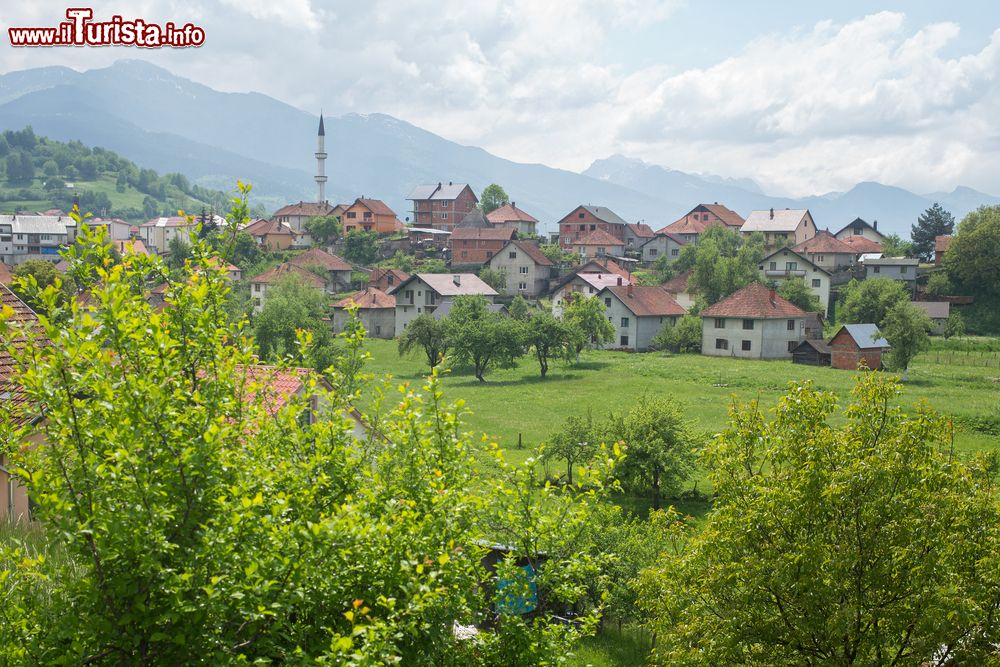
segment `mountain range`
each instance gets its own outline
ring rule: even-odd
[[[857,217],[879,221],[879,230],[907,235],[918,214],[937,201],[959,218],[980,205],[1000,203],[1000,198],[962,187],[947,193],[915,194],[904,189],[871,182],[860,183],[847,191],[800,198],[769,197],[753,180],[681,172],[619,155],[597,160],[582,173],[507,160],[476,147],[461,145],[388,115],[373,113],[326,118],[327,198],[337,202],[364,195],[384,200],[403,218],[410,214],[406,196],[416,184],[446,181],[469,182],[477,192],[491,182],[501,183],[518,206],[538,217],[545,231],[555,231],[555,222],[579,203],[607,205],[628,221],[644,221],[655,229],[674,221],[698,203],[721,202],[745,217],[753,208],[810,208],[819,226],[835,230]],[[19,129],[30,124],[39,135],[108,148],[161,173],[177,171],[205,187],[232,189],[237,178],[254,183],[254,199],[272,210],[288,202],[314,199],[315,146],[318,117],[260,93],[223,93],[141,60],[121,60],[109,67],[80,72],[64,67],[37,68],[0,75],[0,129]]]

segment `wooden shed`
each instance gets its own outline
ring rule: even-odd
[[[820,366],[829,366],[831,363],[831,349],[830,345],[821,340],[809,339],[805,339],[797,346],[792,351],[792,355],[793,363]]]
[[[892,348],[888,342],[880,333],[877,326],[870,324],[850,324],[841,326],[829,343],[831,350],[831,364],[833,368],[848,370],[857,370],[863,361],[867,369],[876,370],[882,368],[882,354]]]

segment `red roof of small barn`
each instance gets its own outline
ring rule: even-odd
[[[677,303],[673,296],[657,286],[623,286],[607,286],[606,290],[614,294],[636,317],[657,316],[683,316],[687,311]]]
[[[807,313],[759,282],[754,282],[706,309],[701,313],[703,317],[732,317],[737,318],[760,319],[803,318]]]
[[[538,220],[524,211],[518,208],[512,203],[508,203],[487,214],[486,217],[491,223],[497,224],[509,221],[538,222]]]

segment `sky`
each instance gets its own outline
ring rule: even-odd
[[[682,171],[752,178],[773,195],[799,196],[845,190],[861,181],[876,181],[924,193],[964,185],[1000,195],[1000,3],[987,1],[797,2],[698,0],[427,0],[348,2],[317,0],[114,0],[93,6],[97,20],[116,15],[156,22],[195,23],[206,30],[206,44],[194,49],[82,48],[16,49],[0,40],[0,73],[53,64],[88,70],[124,58],[142,58],[221,91],[258,91],[313,113],[386,113],[460,143],[478,146],[504,158],[581,171],[595,160],[618,153]],[[47,26],[63,21],[66,4],[37,0],[0,4],[0,26]]]

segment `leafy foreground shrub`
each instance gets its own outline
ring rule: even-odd
[[[867,373],[855,387],[851,404],[835,419],[835,396],[806,384],[794,386],[773,411],[774,420],[766,422],[755,404],[732,409],[729,426],[704,454],[717,498],[704,528],[696,534],[677,522],[670,550],[640,577],[639,604],[650,616],[659,641],[654,655],[661,665],[908,665],[997,664],[1000,638],[1000,511],[988,461],[962,462],[950,451],[947,422],[920,405],[912,416],[894,407],[900,386],[878,373]]]
[[[314,374],[301,375],[314,402],[294,396],[278,410],[265,371],[246,372],[256,361],[243,323],[227,324],[225,310],[226,279],[197,240],[181,276],[172,280],[159,259],[128,255],[117,265],[99,242],[85,243],[73,269],[90,287],[88,305],[61,306],[54,286],[37,294],[49,314],[38,331],[20,331],[27,343],[15,347],[21,381],[33,406],[44,406],[43,444],[22,448],[26,432],[6,414],[0,417],[0,444],[20,471],[45,540],[64,557],[46,560],[27,544],[0,544],[0,664],[137,664],[538,665],[571,662],[574,642],[595,627],[598,609],[582,600],[585,590],[600,579],[599,562],[578,537],[614,456],[597,461],[584,488],[538,488],[534,462],[510,467],[495,448],[484,448],[461,433],[460,405],[447,405],[435,377],[419,393],[403,385],[394,406],[366,414],[369,436],[356,440],[348,413],[353,394],[325,390]],[[497,593],[481,563],[486,541],[503,543],[536,565],[540,608],[528,617],[493,616]],[[143,299],[147,285],[170,280],[166,307],[158,312]],[[474,639],[456,639],[454,624],[480,624],[494,622]],[[356,379],[333,369],[327,373],[334,387],[355,386]],[[488,478],[480,474],[476,456],[493,459]],[[554,618],[573,608],[580,622],[567,625]],[[14,341],[12,327],[0,323],[0,340]],[[356,356],[363,336],[353,335],[348,345]],[[513,562],[500,563],[513,582]]]

